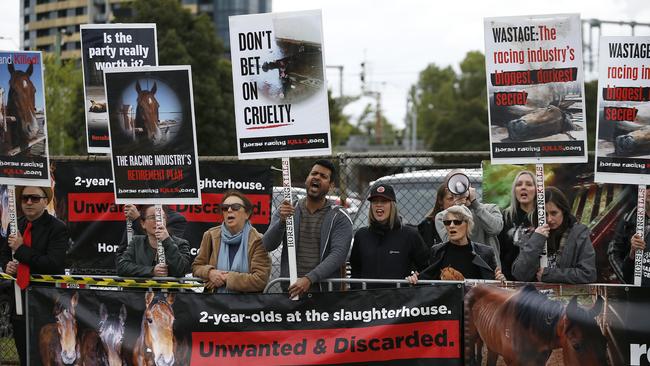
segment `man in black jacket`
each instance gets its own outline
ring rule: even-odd
[[[16,277],[19,285],[24,290],[29,283],[30,273],[39,274],[63,274],[64,270],[66,251],[69,240],[69,236],[65,223],[52,216],[47,212],[46,207],[53,195],[50,187],[16,187],[16,197],[20,201],[23,214],[18,220],[18,234],[10,233],[7,238],[0,238],[0,264],[6,273]],[[26,325],[25,316],[13,314],[12,321],[14,337],[22,365],[26,365]],[[12,260],[12,251],[15,255]]]

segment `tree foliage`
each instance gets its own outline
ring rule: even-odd
[[[360,131],[357,127],[350,123],[349,116],[343,113],[343,109],[350,103],[358,99],[357,97],[347,97],[345,96],[336,98],[332,97],[331,90],[328,90],[328,102],[330,122],[331,132],[331,138],[332,146],[335,147],[343,145],[348,139],[350,135],[359,133]]]
[[[233,87],[230,61],[225,58],[223,42],[217,37],[212,21],[204,14],[195,16],[181,6],[178,0],[137,0],[130,4],[133,11],[131,17],[116,18],[116,22],[135,23],[157,23],[159,65],[191,65],[194,96],[194,103],[199,155],[236,155],[236,134],[233,101]]]
[[[489,144],[485,73],[485,60],[483,54],[477,51],[472,51],[467,53],[460,65],[461,72],[457,74],[450,66],[442,68],[434,64],[428,65],[420,74],[418,82],[414,86],[415,90],[411,95],[411,107],[417,119],[418,137],[423,139],[426,146],[432,151],[455,151],[488,150]]]
[[[58,64],[54,55],[45,54],[43,62],[44,66],[46,111],[49,149],[51,155],[80,155],[86,153],[86,139],[82,74],[75,61],[71,60]]]

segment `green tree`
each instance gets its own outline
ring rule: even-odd
[[[45,93],[49,150],[51,155],[81,155],[86,153],[84,104],[82,76],[81,71],[74,60],[70,60],[57,65],[55,55],[45,54],[44,61]]]
[[[418,134],[429,148],[434,151],[475,150],[487,150],[489,146],[484,57],[479,51],[472,51],[467,53],[464,59],[460,64],[460,74],[456,73],[451,67],[441,68],[434,64],[430,64],[420,74],[418,82],[414,86],[415,90],[410,94],[412,112],[417,116]]]
[[[194,96],[194,103],[199,155],[235,155],[237,151],[233,98],[231,64],[224,56],[224,44],[216,35],[213,23],[205,14],[194,16],[187,10],[183,8],[178,0],[137,0],[130,4],[133,11],[132,17],[117,18],[115,22],[150,23],[157,23],[159,65],[191,64]]]
[[[360,132],[358,128],[350,123],[349,117],[343,113],[343,109],[351,102],[358,99],[357,97],[349,97],[345,96],[336,98],[332,97],[331,90],[328,90],[328,100],[331,135],[332,146],[335,147],[345,144],[345,143],[351,134],[357,134]]]

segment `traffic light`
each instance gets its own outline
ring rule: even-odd
[[[361,68],[360,79],[362,83],[365,83],[365,62],[361,62]]]

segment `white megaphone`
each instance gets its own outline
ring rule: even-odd
[[[468,177],[464,174],[459,172],[454,174],[450,176],[447,182],[447,188],[453,195],[458,196],[462,196],[467,194],[469,190],[470,186],[470,182]]]

